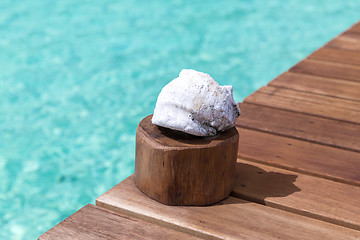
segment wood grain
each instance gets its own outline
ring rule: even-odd
[[[114,211],[130,214],[149,221],[189,233],[201,237],[209,239],[356,239],[360,237],[360,232],[355,230],[313,219],[299,215],[276,209],[236,198],[230,197],[216,205],[204,207],[174,207],[163,205],[147,197],[136,188],[132,177],[130,177],[97,199],[97,205],[108,208]]]
[[[350,184],[360,186],[360,153],[343,150],[299,140],[251,130],[242,128],[238,128],[240,138],[238,156],[243,158],[283,168],[316,176]]]
[[[360,82],[347,81],[329,78],[320,77],[311,75],[295,73],[291,72],[285,72],[273,80],[268,84],[269,86],[286,88],[311,93],[341,98],[347,99],[349,100],[360,101]]]
[[[346,50],[333,48],[322,47],[317,50],[308,56],[309,59],[314,59],[332,62],[354,65],[360,66],[360,52]]]
[[[339,120],[347,122],[359,124],[360,122],[360,102],[326,96],[280,88],[269,86],[261,88],[246,98],[243,102],[256,104],[297,112],[323,117],[330,119]]]
[[[39,237],[39,240],[79,240],[126,239],[199,239],[199,238],[167,228],[150,223],[143,220],[128,216],[123,214],[115,213],[109,211],[92,205],[87,205],[51,229]]]
[[[292,72],[303,73],[313,75],[332,78],[342,79],[360,82],[360,66],[347,65],[338,63],[327,62],[313,59],[305,59],[300,62],[294,66],[288,71]]]
[[[359,202],[360,196],[360,187],[349,185],[298,173],[238,159],[236,175],[237,176],[232,196],[238,197],[288,211],[355,229],[360,231],[360,206]]]
[[[358,124],[348,123],[336,120],[328,119],[320,117],[312,116],[300,113],[283,110],[254,104],[243,103],[239,105],[242,111],[241,116],[236,120],[236,125],[275,134],[331,146],[348,150],[360,152],[360,145],[359,141],[360,127]]]
[[[138,188],[147,195],[156,200],[162,203],[170,205],[209,205],[217,202],[229,196],[234,182],[238,143],[239,139],[237,131],[235,127],[211,137],[198,137],[169,129],[159,127],[151,123],[152,116],[148,116],[141,121],[137,129],[136,138],[135,177],[135,182]]]
[[[335,38],[325,45],[327,47],[339,48],[342,49],[356,51],[360,51],[360,33],[348,32],[346,32],[342,34]]]

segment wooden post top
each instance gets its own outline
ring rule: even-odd
[[[191,147],[192,148],[209,148],[217,146],[224,143],[224,139],[234,139],[234,141],[238,139],[238,133],[235,127],[229,129],[223,132],[211,137],[200,137],[189,134],[182,132],[154,125],[151,121],[152,115],[149,115],[140,122],[136,133],[145,135],[152,147],[165,149],[167,148],[171,149],[178,148],[183,149]]]

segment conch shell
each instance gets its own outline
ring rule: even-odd
[[[240,114],[240,110],[233,97],[233,90],[232,86],[221,86],[208,74],[189,69],[184,69],[180,72],[179,76],[166,85],[164,87],[159,94],[152,119],[152,123],[156,125],[198,136],[213,136],[234,126],[237,118]]]

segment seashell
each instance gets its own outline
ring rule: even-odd
[[[184,69],[180,72],[179,76],[163,87],[158,97],[152,119],[152,123],[156,125],[198,136],[213,136],[234,126],[237,118],[240,114],[240,110],[233,97],[233,90],[232,86],[220,86],[210,75],[190,69]]]

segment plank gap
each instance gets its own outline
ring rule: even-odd
[[[286,211],[338,225],[350,228],[356,230],[360,230],[360,226],[359,221],[356,216],[360,209],[359,207],[355,208],[355,212],[348,212],[347,208],[356,202],[360,194],[360,188],[347,186],[337,182],[333,183],[327,179],[319,178],[291,171],[280,169],[276,167],[259,164],[254,164],[251,162],[238,158],[237,173],[236,183],[231,195],[242,199],[278,209]],[[326,212],[326,207],[316,205],[317,202],[313,191],[317,188],[321,188],[317,192],[321,197],[326,199],[324,205],[328,205],[328,207],[334,206],[341,196],[334,196],[326,191],[334,191],[344,196],[347,206],[339,206],[336,212],[332,209]],[[290,187],[287,178],[290,176],[296,176],[291,181],[291,185],[298,188],[295,192],[289,191]],[[287,193],[276,194],[280,188],[287,189]],[[267,172],[260,176],[256,174],[257,169]],[[266,174],[275,175],[269,180]]]
[[[329,47],[336,49],[341,49],[348,50],[356,52],[359,52],[360,50],[360,33],[348,32],[344,32],[344,33],[335,38],[330,41],[324,46]]]
[[[238,154],[238,159],[240,158],[248,161],[261,164],[286,170],[307,175],[324,179],[329,180],[335,182],[346,184],[358,187],[360,187],[360,183],[359,183],[344,179],[317,173],[306,170],[295,168],[297,167],[290,167],[275,163],[266,161],[264,161],[252,158],[244,155]]]
[[[289,85],[281,84],[277,83],[277,79],[283,75],[286,74],[293,74],[305,76],[308,76],[312,78],[318,78],[318,80],[326,82],[328,80],[330,80],[342,82],[347,82],[352,84],[354,83],[359,85],[354,85],[359,88],[359,92],[360,90],[360,83],[352,81],[343,80],[338,79],[321,77],[302,73],[288,72],[286,72],[281,75],[267,84],[267,86],[275,87],[285,89],[291,90],[299,92],[312,94],[322,96],[331,97],[340,99],[344,100],[348,100],[358,102],[360,102],[360,92],[359,95],[359,99],[350,98],[348,97],[342,96],[336,95],[329,93],[322,93],[320,88],[318,89],[314,89],[313,87],[312,91],[307,90],[303,90],[299,87],[288,84]]]
[[[315,51],[308,56],[307,55],[307,59],[316,60],[333,63],[338,63],[347,65],[356,66],[356,67],[360,66],[360,53],[353,51],[345,49],[341,49],[331,48],[325,46],[325,47],[320,48]]]
[[[80,240],[95,239],[175,239],[199,239],[199,238],[177,231],[142,220],[138,218],[131,217],[105,208],[88,204],[61,222],[38,238],[40,240],[53,240],[57,239],[65,240],[76,239]]]
[[[348,123],[353,124],[360,125],[360,123],[359,122],[351,121],[344,119],[335,118],[322,115],[313,113],[298,111],[300,110],[293,110],[286,108],[278,106],[268,105],[251,101],[247,101],[245,98],[244,103],[258,106],[262,106],[274,109],[279,109],[285,111],[296,113],[299,113],[305,115],[317,117],[325,119],[327,119],[344,122],[344,123]],[[258,92],[257,94],[267,95],[268,94],[260,93]],[[348,149],[346,150],[350,150],[352,149]],[[359,150],[354,150],[357,151]],[[354,151],[353,149],[352,151]],[[360,119],[359,120],[360,122]]]
[[[358,70],[359,68],[360,70],[360,66],[358,65],[354,65],[346,63],[336,62],[324,61],[326,60],[320,59],[322,60],[318,59],[310,58],[306,58],[299,62],[305,61],[304,60],[312,62],[323,63],[330,65],[336,66],[347,67],[353,68]],[[348,78],[347,80],[349,80]]]
[[[319,60],[306,58],[295,65],[289,69],[289,72],[305,73],[316,76],[329,77],[339,79],[345,79],[351,81],[360,82],[360,66],[351,65],[332,62],[328,62]]]
[[[341,121],[324,118],[317,116],[313,116],[309,117],[305,114],[300,112],[294,112],[282,109],[250,103],[243,103],[239,105],[242,110],[242,113],[235,123],[236,126],[284,137],[310,142],[325,146],[333,147],[353,152],[360,152],[360,147],[356,133],[360,133],[360,126],[357,124],[349,123],[345,123],[340,127]],[[335,132],[328,132],[328,128],[333,130]],[[290,127],[286,127],[287,123],[292,125]]]
[[[100,200],[101,196],[100,197],[96,199],[96,206],[98,206],[116,212],[140,219],[157,225],[163,227],[164,227],[181,232],[197,237],[204,239],[217,240],[222,240],[223,238],[212,235],[205,232],[175,224],[171,222],[157,218],[152,217],[154,216],[142,214],[139,212],[130,210],[126,208],[121,208],[111,204],[106,203]],[[146,198],[148,198],[147,195]]]
[[[280,133],[269,130],[261,129],[254,127],[243,125],[237,123],[235,127],[239,127],[255,131],[270,134],[277,136],[286,137],[292,139],[300,140],[306,142],[313,143],[329,147],[331,147],[339,149],[353,152],[360,153],[360,150],[355,149],[342,146],[334,144],[325,143],[321,141],[317,140],[309,139],[292,135],[288,134]]]

